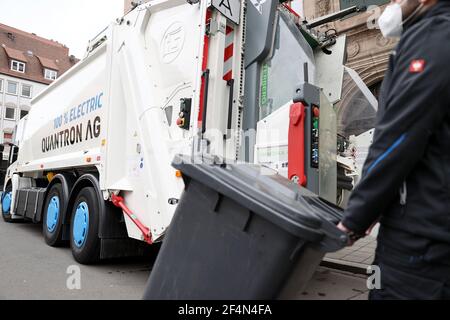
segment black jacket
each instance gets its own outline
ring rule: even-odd
[[[376,126],[373,144],[370,149],[361,180],[351,195],[343,223],[346,227],[361,234],[367,229],[380,217],[383,231],[378,240],[386,245],[398,248],[405,252],[424,255],[426,260],[444,262],[450,264],[450,1],[440,1],[405,31],[395,52],[391,55],[389,68],[382,87]]]

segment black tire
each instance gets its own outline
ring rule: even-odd
[[[65,242],[62,240],[63,220],[63,211],[66,205],[64,201],[62,185],[57,183],[52,186],[48,192],[43,210],[42,229],[45,241],[48,245],[53,247],[57,247],[61,246]]]
[[[7,212],[4,211],[4,200],[7,195],[7,194],[12,192],[12,185],[10,184],[8,184],[1,198],[2,204],[2,217],[5,222],[9,223],[13,222],[13,218],[12,220],[11,215],[10,210],[7,210]],[[11,201],[10,206],[10,207],[13,205]]]
[[[99,207],[98,198],[95,189],[92,187],[84,187],[79,193],[75,201],[72,209],[70,231],[70,242],[74,259],[81,264],[92,264],[100,260],[100,240],[98,235],[99,217]],[[87,224],[87,228],[83,227]]]

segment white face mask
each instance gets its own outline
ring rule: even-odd
[[[401,37],[403,30],[403,15],[401,5],[397,2],[386,7],[385,11],[383,13],[379,18],[378,22],[380,29],[382,33],[385,38],[397,38]]]

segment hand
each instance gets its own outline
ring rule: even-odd
[[[337,226],[339,230],[340,230],[347,234],[349,234],[353,232],[345,226],[341,221]],[[366,230],[365,235],[366,236],[370,235],[370,234],[379,221],[377,220]],[[349,241],[347,245],[350,246],[352,246],[357,240],[355,241],[349,238]]]
[[[347,246],[352,246],[354,243],[367,235],[367,232],[370,233],[370,231],[373,226],[368,230],[367,230],[365,234],[357,234],[351,230],[346,227],[341,221],[337,227],[339,229],[348,235],[348,241]]]
[[[348,234],[352,231],[350,230],[340,222],[337,227],[340,230],[347,234]],[[348,246],[354,246],[352,245],[356,242],[354,241],[353,241],[349,238],[347,245]]]
[[[374,227],[377,225],[378,221],[377,221],[373,223],[366,232],[365,234],[367,235],[365,236],[369,236],[371,233]]]
[[[352,232],[348,229],[348,228],[343,225],[342,222],[340,222],[337,227],[339,227],[337,228],[346,233]]]

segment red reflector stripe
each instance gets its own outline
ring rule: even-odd
[[[226,48],[225,47],[224,57],[224,61],[226,61],[233,57],[234,48],[234,44],[231,44],[231,45]]]
[[[234,40],[234,28],[229,25],[227,25],[226,30],[225,44],[224,57],[224,61],[223,80],[228,81],[232,79],[233,75],[232,71],[233,67],[234,44],[233,42]]]
[[[232,78],[232,71],[229,71],[228,73],[224,75],[223,80],[228,81],[230,81]]]

